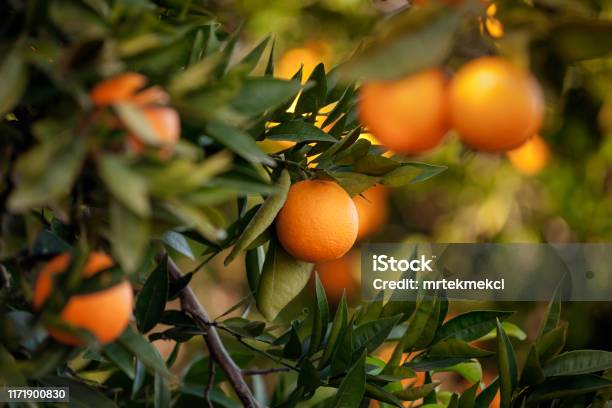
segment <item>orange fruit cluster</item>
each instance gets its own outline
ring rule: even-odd
[[[439,69],[431,69],[394,81],[375,81],[364,84],[360,90],[359,115],[362,122],[376,138],[392,150],[406,154],[418,154],[436,147],[451,127],[457,131],[462,142],[474,149],[489,152],[507,151],[519,147],[538,132],[543,122],[544,106],[542,92],[536,80],[527,72],[500,57],[482,57],[467,63],[460,69],[449,84]]]
[[[132,72],[126,72],[105,80],[95,85],[90,92],[90,97],[95,106],[100,108],[119,103],[129,103],[137,106],[156,136],[155,145],[160,146],[164,155],[168,154],[171,148],[180,139],[180,121],[178,113],[172,108],[166,106],[169,101],[169,97],[165,90],[158,86],[141,89],[147,84],[147,78],[143,75]],[[130,134],[128,141],[129,146],[138,153],[143,153],[147,141],[139,134]]]
[[[62,310],[60,316],[61,320],[77,328],[87,330],[101,343],[108,343],[113,341],[121,334],[128,324],[132,314],[133,294],[131,284],[127,281],[123,281],[113,286],[93,293],[75,295],[70,298]],[[71,262],[71,255],[66,252],[53,258],[41,269],[34,287],[33,304],[35,310],[41,310],[45,302],[53,290],[53,279],[56,275],[65,273]],[[100,272],[113,266],[113,260],[103,252],[92,252],[89,257],[81,273],[84,278],[89,278]],[[47,327],[49,334],[59,342],[70,345],[83,345],[83,339],[54,327]]]

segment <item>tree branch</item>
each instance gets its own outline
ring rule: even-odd
[[[286,372],[290,371],[290,368],[286,367],[272,367],[274,368],[260,369],[243,369],[242,372],[243,376],[262,375],[272,374],[273,373]]]
[[[181,309],[192,316],[204,333],[203,336],[209,350],[211,356],[225,373],[230,383],[236,394],[244,406],[248,408],[260,408],[262,407],[253,395],[244,378],[240,369],[232,359],[225,348],[216,329],[212,323],[207,312],[198,300],[190,287],[187,286],[180,291]],[[172,259],[168,258],[168,270],[171,278],[175,281],[181,277],[182,273]]]

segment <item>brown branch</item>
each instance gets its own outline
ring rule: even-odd
[[[272,367],[274,368],[262,369],[243,369],[242,372],[243,376],[264,375],[272,374],[273,373],[286,372],[290,371],[290,368],[286,367]]]
[[[216,374],[216,369],[215,360],[211,357],[213,356],[209,356],[209,377],[208,382],[204,390],[204,398],[208,404],[209,408],[213,408],[214,407],[211,400],[210,399],[210,392],[213,387]]]
[[[212,323],[207,312],[198,300],[190,287],[187,286],[180,291],[181,309],[193,317],[204,333],[203,336],[209,350],[210,355],[226,374],[227,378],[236,394],[244,406],[248,408],[262,408],[261,404],[255,399],[242,374],[241,370],[232,359],[225,348],[216,329]],[[177,265],[168,257],[168,269],[171,279],[177,280],[183,275]]]

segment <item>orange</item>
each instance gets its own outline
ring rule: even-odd
[[[386,221],[388,217],[388,210],[387,199],[388,191],[386,187],[382,185],[378,185],[370,188],[359,195],[354,196],[353,199],[357,210],[359,221],[359,226],[357,240],[366,237],[376,232]]]
[[[330,52],[329,45],[322,41],[310,41],[303,46],[291,49],[285,52],[277,62],[275,72],[277,77],[285,79],[290,79],[302,66],[302,82],[306,81],[316,66],[320,63],[325,63]]]
[[[99,83],[91,90],[90,97],[96,106],[104,106],[119,102],[123,102],[129,99],[135,92],[143,87],[147,83],[147,78],[143,75],[132,72],[127,72],[115,76]]]
[[[336,183],[323,180],[305,180],[292,185],[289,191],[287,199],[276,219],[276,229],[279,241],[288,253],[296,258],[309,262],[318,262],[327,261],[339,258],[349,251],[356,239],[358,230],[358,217],[356,208],[351,198],[345,190]]]
[[[156,144],[167,147],[176,143],[180,137],[180,119],[178,114],[173,108],[154,106],[151,106],[142,108],[142,113],[153,130],[156,137]],[[130,135],[129,142],[130,147],[136,152],[141,153],[144,149],[144,144],[148,142],[137,135]],[[163,155],[165,156],[169,153],[162,151]]]
[[[507,152],[507,156],[514,167],[520,172],[526,175],[534,175],[538,173],[546,167],[550,159],[550,150],[547,144],[540,136],[536,135],[519,147]]]
[[[332,303],[338,303],[340,300],[345,290],[348,299],[356,298],[359,290],[358,283],[356,278],[359,272],[359,254],[352,251],[338,259],[317,263],[315,267],[327,296]]]
[[[443,73],[437,69],[431,69],[394,81],[377,81],[366,83],[361,87],[358,110],[361,121],[379,141],[394,151],[407,154],[414,154],[423,152],[431,149],[440,143],[447,131],[447,112],[446,81]]]
[[[528,72],[522,70],[501,57],[482,57],[468,63],[458,71],[450,86],[450,116],[453,127],[457,130],[462,141],[472,148],[487,151],[499,151],[512,149],[518,147],[537,132],[542,125],[544,110],[543,96],[538,83]]]
[[[133,296],[132,287],[128,281],[124,281],[112,287],[93,293],[71,296],[61,313],[60,318],[65,322],[79,328],[88,330],[102,343],[110,343],[121,334],[129,322],[132,312]],[[70,263],[71,255],[67,253],[63,253],[50,260],[42,269],[39,274],[34,288],[33,305],[36,310],[40,310],[53,289],[53,277],[66,271]],[[84,278],[90,277],[112,266],[113,262],[109,256],[102,252],[93,252],[89,257],[83,269],[82,274]],[[59,342],[71,345],[83,345],[83,340],[69,333],[63,332],[59,329],[48,327],[49,334]]]

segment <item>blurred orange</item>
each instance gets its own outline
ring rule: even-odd
[[[389,211],[387,202],[388,198],[388,188],[382,185],[378,185],[368,189],[360,194],[353,197],[354,202],[357,210],[359,221],[359,226],[357,239],[361,239],[370,235],[378,231],[387,220]]]
[[[537,135],[532,138],[516,149],[507,152],[507,156],[514,167],[520,172],[526,175],[534,175],[538,173],[546,167],[550,160],[550,150],[547,143],[538,135]]]
[[[123,102],[127,100],[146,84],[147,78],[143,75],[132,72],[126,72],[100,82],[94,86],[90,93],[90,98],[96,106],[104,106],[119,102]]]
[[[360,88],[359,111],[359,116],[362,122],[375,137],[392,150],[400,153],[411,154],[417,154],[431,149],[438,145],[448,130],[446,80],[444,74],[439,69],[430,69],[393,81],[374,81],[366,83]]]
[[[275,73],[277,77],[290,80],[302,65],[302,82],[306,81],[316,66],[320,63],[328,64],[331,51],[329,44],[323,41],[309,41],[301,47],[294,48],[287,51],[283,54],[277,62],[275,68]]]
[[[466,64],[457,72],[450,86],[450,116],[453,127],[458,131],[460,139],[467,145],[475,149],[487,151],[502,151],[516,148],[537,133],[543,122],[544,110],[544,102],[542,92],[538,83],[530,73],[517,67],[502,57],[481,57]]]
[[[87,330],[101,343],[109,343],[116,339],[123,331],[128,324],[132,314],[133,298],[133,293],[131,285],[128,281],[124,280],[114,285],[95,292],[70,296],[59,317],[62,321],[77,328]],[[35,310],[40,310],[54,289],[53,280],[56,275],[65,273],[70,265],[71,257],[70,253],[63,253],[50,260],[42,269],[39,274],[34,288],[33,305]],[[81,272],[84,278],[89,278],[113,266],[113,260],[103,252],[92,252]],[[59,328],[47,327],[49,334],[61,343],[76,346],[85,344],[83,339]]]
[[[327,296],[331,303],[335,304],[339,302],[342,296],[343,291],[346,289],[347,299],[356,299],[359,293],[358,278],[360,261],[358,252],[351,251],[339,259],[324,262],[320,262],[315,265],[315,270],[317,271],[322,284],[325,289]]]

